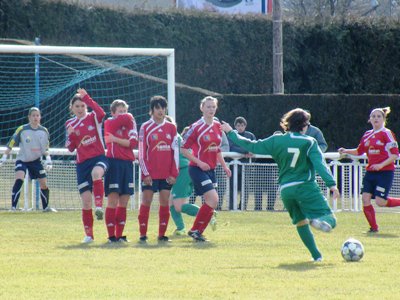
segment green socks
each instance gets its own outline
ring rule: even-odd
[[[170,206],[170,210],[171,216],[177,228],[177,230],[183,230],[185,227],[183,219],[181,213],[176,211],[174,205]]]
[[[199,207],[197,205],[188,203],[186,203],[182,205],[182,212],[191,216],[196,216],[199,210]]]
[[[186,203],[182,205],[182,211],[183,212],[181,213],[176,211],[174,205],[170,206],[170,210],[171,216],[177,228],[177,230],[183,230],[185,227],[184,222],[181,214],[184,213],[192,216],[196,216],[199,210],[199,209],[198,205]]]
[[[304,244],[307,248],[311,254],[314,260],[315,260],[322,257],[322,256],[317,247],[315,241],[314,237],[312,233],[308,224],[301,226],[297,226],[297,230],[300,237]]]

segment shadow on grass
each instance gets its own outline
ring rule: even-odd
[[[96,242],[88,244],[83,243],[66,245],[63,246],[59,246],[59,248],[67,250],[88,249],[98,249],[111,250],[125,248],[130,248],[147,249],[151,250],[167,248],[183,248],[206,249],[214,248],[217,246],[210,242],[204,242],[202,243],[198,242],[194,242],[190,240],[184,243],[174,243],[173,241],[168,243],[141,243],[137,242],[121,243],[96,243]]]
[[[135,248],[152,249],[165,248],[187,248],[204,249],[208,249],[217,247],[213,243],[209,242],[194,242],[190,240],[184,243],[176,243],[172,242],[167,244],[143,244],[139,243],[133,244],[134,249]]]
[[[59,248],[67,250],[84,249],[118,249],[125,248],[129,247],[129,243],[106,243],[108,242],[99,244],[93,243],[87,244],[83,243],[66,245],[64,246],[60,246]]]
[[[395,234],[385,233],[371,233],[368,232],[364,233],[364,236],[372,238],[384,238],[382,239],[391,238],[399,238],[399,235]]]
[[[303,272],[316,269],[325,268],[329,267],[330,268],[334,266],[333,264],[321,262],[317,262],[317,263],[311,261],[309,262],[299,262],[291,264],[281,264],[276,267],[276,268],[290,271]]]

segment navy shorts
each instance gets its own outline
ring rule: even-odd
[[[134,195],[133,168],[133,162],[131,161],[112,158],[108,158],[109,167],[105,176],[105,195],[108,196],[109,194],[114,192],[120,195]]]
[[[386,200],[392,185],[394,177],[394,171],[383,171],[371,172],[367,171],[363,179],[363,183],[362,192],[369,193],[373,195],[373,199],[377,196]]]
[[[29,162],[24,162],[20,160],[17,160],[15,164],[15,171],[23,171],[26,175],[26,170],[28,170],[30,178],[33,179],[37,179],[46,178],[46,172],[44,169],[40,159],[39,159]]]
[[[86,191],[92,191],[92,185],[93,183],[91,173],[92,171],[95,166],[99,166],[103,168],[105,173],[107,172],[108,166],[108,162],[107,158],[103,155],[101,155],[87,160],[81,163],[77,164],[76,169],[77,175],[78,189],[80,194],[84,193]]]
[[[153,179],[152,181],[152,185],[144,185],[142,180],[142,186],[141,184],[142,191],[148,190],[152,190],[154,193],[158,192],[162,190],[170,190],[172,189],[172,185],[169,184],[166,180],[167,179]]]
[[[196,195],[200,196],[209,191],[217,188],[217,184],[215,170],[204,171],[199,168],[200,167],[194,166],[189,166],[189,173],[193,183],[195,192]]]

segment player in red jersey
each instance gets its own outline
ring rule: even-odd
[[[218,204],[218,194],[216,190],[216,180],[215,169],[219,161],[228,177],[231,177],[231,171],[225,162],[220,149],[222,138],[221,124],[214,119],[218,104],[218,100],[213,97],[209,96],[202,99],[200,106],[203,116],[200,120],[191,125],[190,129],[184,137],[184,141],[181,147],[182,154],[190,160],[189,169],[189,173],[193,182],[196,194],[200,196],[203,195],[204,203],[201,207],[197,215],[192,228],[188,233],[194,240],[202,242],[207,241],[202,234],[208,225]]]
[[[362,155],[366,153],[368,160],[368,164],[366,168],[366,173],[363,179],[362,197],[364,214],[370,226],[370,233],[378,232],[378,226],[376,222],[375,211],[370,199],[374,198],[377,205],[383,207],[393,207],[400,206],[400,198],[387,197],[391,188],[394,176],[394,171],[395,167],[394,162],[399,155],[398,145],[395,136],[391,130],[385,128],[386,120],[387,116],[390,112],[390,107],[384,108],[377,108],[372,110],[369,117],[369,121],[372,126],[372,130],[366,131],[361,139],[360,143],[356,149],[348,149],[342,148],[338,149],[340,154]]]
[[[105,177],[105,193],[108,199],[105,215],[105,221],[108,233],[108,240],[110,243],[117,242],[127,242],[126,236],[122,235],[126,222],[126,212],[130,196],[134,194],[133,168],[134,154],[132,150],[138,146],[138,137],[136,123],[133,116],[128,111],[129,105],[123,100],[117,99],[112,102],[110,109],[112,117],[106,120],[104,124],[105,141],[107,148],[107,155],[109,168]]]
[[[139,136],[139,162],[142,174],[142,198],[138,217],[140,233],[140,243],[146,243],[147,239],[147,232],[149,213],[154,193],[159,191],[159,199],[160,203],[159,212],[159,225],[158,242],[166,242],[170,240],[165,234],[168,224],[170,214],[169,209],[169,203],[170,191],[178,176],[179,158],[179,153],[177,135],[177,129],[174,123],[168,122],[165,118],[167,106],[167,100],[161,96],[153,96],[150,101],[150,111],[151,119],[141,125]]]
[[[85,233],[84,243],[89,243],[93,241],[92,191],[94,196],[96,209],[96,215],[98,219],[102,219],[103,215],[102,206],[104,194],[104,188],[102,179],[108,167],[107,159],[105,156],[104,146],[102,138],[101,127],[102,121],[105,115],[104,111],[88,94],[85,89],[80,88],[70,102],[70,111],[76,116],[66,121],[67,136],[66,147],[72,152],[76,149],[76,154],[77,166],[76,166],[78,186],[79,191],[82,201],[82,217]],[[88,112],[87,107],[91,107],[92,111]]]

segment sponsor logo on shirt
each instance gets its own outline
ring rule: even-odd
[[[218,145],[214,144],[216,143],[212,143],[203,151],[206,152],[217,152],[219,148]]]
[[[162,151],[169,151],[171,150],[171,146],[167,144],[164,142],[159,142],[153,149],[153,150]]]
[[[383,142],[382,142],[379,140],[377,140],[376,144],[379,145],[384,145]]]
[[[96,142],[97,141],[97,137],[95,136],[91,137],[87,136],[84,136],[81,141],[81,145],[85,146],[90,145]]]
[[[380,150],[379,149],[375,149],[371,148],[373,149],[369,149],[368,153],[371,154],[376,154],[374,155],[379,154],[380,154]]]

